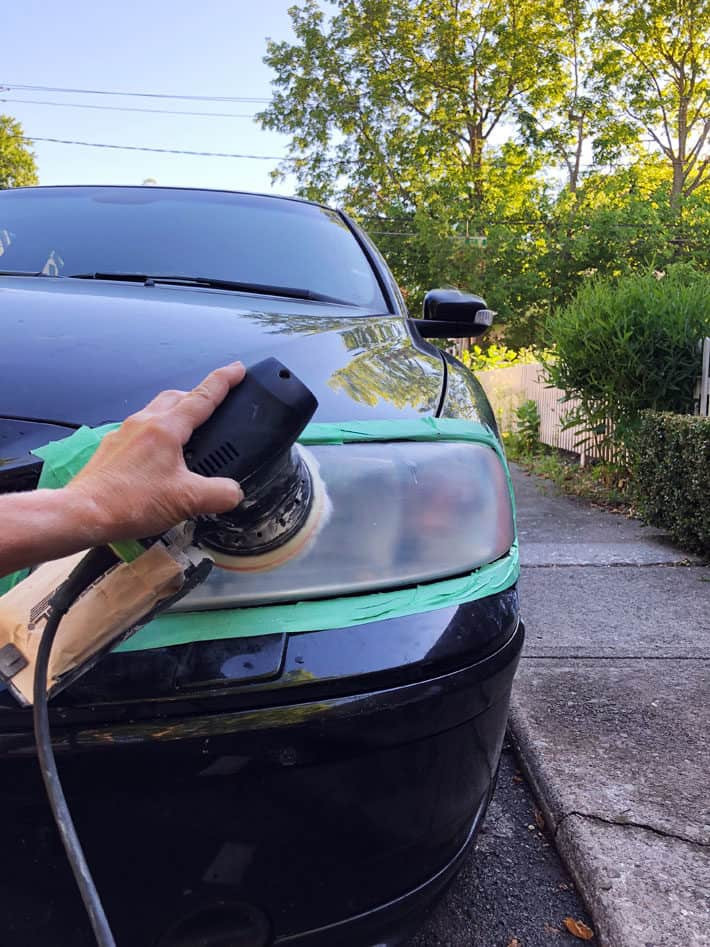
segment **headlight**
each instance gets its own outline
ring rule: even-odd
[[[330,501],[328,514],[312,544],[291,560],[269,571],[241,573],[216,565],[207,581],[179,603],[177,610],[187,611],[323,598],[394,588],[465,574],[506,554],[514,540],[513,514],[506,475],[499,457],[491,447],[474,443],[398,442],[310,446]]]

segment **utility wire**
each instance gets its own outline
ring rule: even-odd
[[[267,104],[271,101],[269,98],[229,96],[182,95],[150,92],[134,92],[71,88],[55,87],[8,83],[0,82],[0,91],[16,90],[20,91],[83,94],[96,95],[119,96],[166,99],[174,99],[192,101],[230,102],[251,103],[262,103]]]
[[[501,220],[493,222],[498,226],[513,229],[523,229],[541,227],[549,227],[554,228],[554,224],[548,224],[543,222],[527,221],[510,221]],[[401,237],[409,239],[417,239],[421,235],[412,231],[387,231],[373,230],[366,226],[367,233],[372,236],[378,236]],[[638,230],[638,225],[621,222],[613,226],[624,229]],[[449,233],[444,236],[451,238],[457,238],[461,241],[472,240],[471,236],[468,238],[464,235],[456,233]],[[580,233],[579,229],[573,231],[572,237]],[[687,241],[681,240],[684,245],[691,246]],[[693,244],[699,247],[704,246],[701,243]],[[487,236],[485,233],[480,236]]]
[[[121,145],[42,137],[24,136],[23,140],[29,142],[48,142],[69,145],[111,149],[198,156],[280,161],[287,160],[284,156],[278,156],[232,153],[226,153],[150,147],[143,146]]]
[[[558,228],[568,226],[564,221],[545,220],[530,218],[499,218],[494,217],[475,220],[472,225],[478,228],[501,227],[526,227],[530,228],[541,227]],[[393,219],[383,218],[377,219],[364,216],[357,216],[358,222],[364,226],[370,234],[417,237],[422,236],[418,230],[375,230],[370,227]],[[619,221],[612,224],[615,229],[630,229],[636,231],[640,230],[638,224],[631,222]],[[465,240],[470,239],[478,235],[472,231],[469,235],[456,231],[447,235]],[[583,223],[574,227],[575,232],[589,232],[590,226]]]
[[[215,117],[226,118],[254,118],[256,113],[233,113],[189,111],[156,108],[158,109],[124,106],[102,105],[83,103],[60,102],[44,100],[31,100],[11,98],[0,98],[1,103],[17,103],[35,105],[104,110],[158,114],[167,114],[185,116]]]

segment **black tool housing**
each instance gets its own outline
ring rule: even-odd
[[[258,482],[268,476],[269,468],[286,456],[316,410],[317,400],[310,390],[281,362],[272,357],[261,361],[248,368],[244,380],[231,391],[209,419],[195,431],[184,449],[186,463],[189,469],[202,475],[228,477],[238,481],[247,497]]]
[[[233,389],[207,422],[195,431],[184,451],[188,468],[204,476],[229,477],[239,482],[246,498],[235,510],[203,523],[198,535],[206,544],[235,555],[255,555],[277,548],[295,534],[306,519],[312,500],[312,485],[308,472],[293,445],[316,410],[317,400],[310,390],[285,366],[275,358],[268,358],[249,367],[242,383]]]

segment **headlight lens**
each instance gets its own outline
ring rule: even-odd
[[[383,442],[311,447],[332,506],[313,543],[294,558],[267,572],[239,573],[216,565],[207,581],[179,603],[178,611],[241,606],[329,597],[401,587],[467,573],[506,554],[514,539],[513,517],[506,475],[499,457],[490,447],[473,443]]]

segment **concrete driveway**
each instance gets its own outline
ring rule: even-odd
[[[521,606],[529,635],[513,694],[510,730],[560,853],[576,880],[592,914],[601,944],[621,947],[708,947],[710,936],[710,569],[668,543],[663,535],[636,522],[558,494],[551,484],[515,469],[514,475],[522,556]]]

